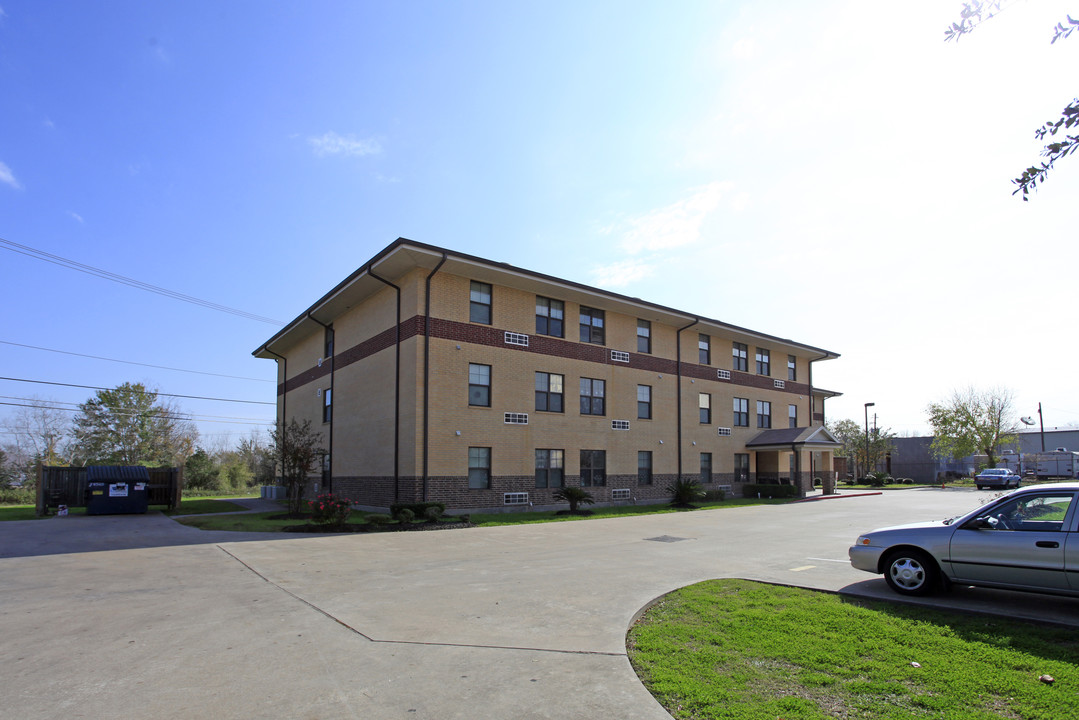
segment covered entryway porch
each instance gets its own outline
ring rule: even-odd
[[[836,479],[833,464],[834,452],[843,446],[822,426],[801,428],[772,429],[764,431],[745,444],[746,448],[755,454],[755,482],[789,484],[799,487],[799,494],[803,497],[814,488],[814,478],[820,478],[825,495],[834,492]]]

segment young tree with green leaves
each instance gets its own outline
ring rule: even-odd
[[[932,445],[933,452],[939,457],[957,459],[977,454],[985,454],[988,459],[988,467],[996,467],[997,449],[1002,445],[1014,443],[1018,429],[1014,411],[1012,392],[1004,388],[982,390],[969,387],[962,390],[956,390],[947,401],[929,404],[927,411],[934,434]]]
[[[868,429],[868,448],[866,430],[863,424],[851,419],[845,419],[827,424],[828,431],[843,445],[842,453],[855,462],[854,474],[862,478],[875,469],[884,458],[895,450],[894,440],[895,434],[890,429],[873,427]]]
[[[285,487],[290,515],[299,515],[301,512],[303,493],[308,474],[318,467],[318,463],[324,451],[321,446],[322,435],[312,430],[310,420],[304,420],[302,424],[292,419],[280,427],[275,427],[271,432],[271,451],[281,474],[279,483]]]

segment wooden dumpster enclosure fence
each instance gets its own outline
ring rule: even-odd
[[[39,466],[36,511],[38,515],[47,514],[49,507],[54,509],[61,505],[72,507],[85,507],[87,503],[87,467],[67,467]],[[183,468],[174,468],[150,467],[148,471],[150,480],[148,487],[148,505],[165,505],[171,510],[179,506],[183,482]]]

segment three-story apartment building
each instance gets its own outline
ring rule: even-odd
[[[812,387],[813,363],[839,357],[836,353],[547,275],[400,238],[343,281],[253,353],[278,362],[277,420],[306,419],[322,430],[325,454],[321,475],[310,478],[311,490],[339,492],[365,507],[384,508],[395,502],[438,501],[453,509],[493,509],[516,505],[551,506],[553,492],[563,484],[586,486],[599,503],[664,501],[669,483],[680,477],[699,478],[704,488],[729,486],[736,495],[745,482],[790,482],[805,490],[832,472],[832,452],[839,446],[823,427],[825,398],[837,394]]]

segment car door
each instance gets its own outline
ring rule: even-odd
[[[1072,590],[1079,593],[1079,507],[1073,513],[1070,525],[1070,532],[1066,532],[1065,557],[1065,572]]]
[[[950,562],[956,582],[1002,585],[1034,589],[1066,590],[1071,588],[1065,569],[1065,552],[1075,512],[1075,492],[1048,489],[1035,493],[1025,493],[992,507],[988,513],[964,524],[953,533],[949,548]],[[1072,553],[1079,553],[1079,549],[1073,548]]]

